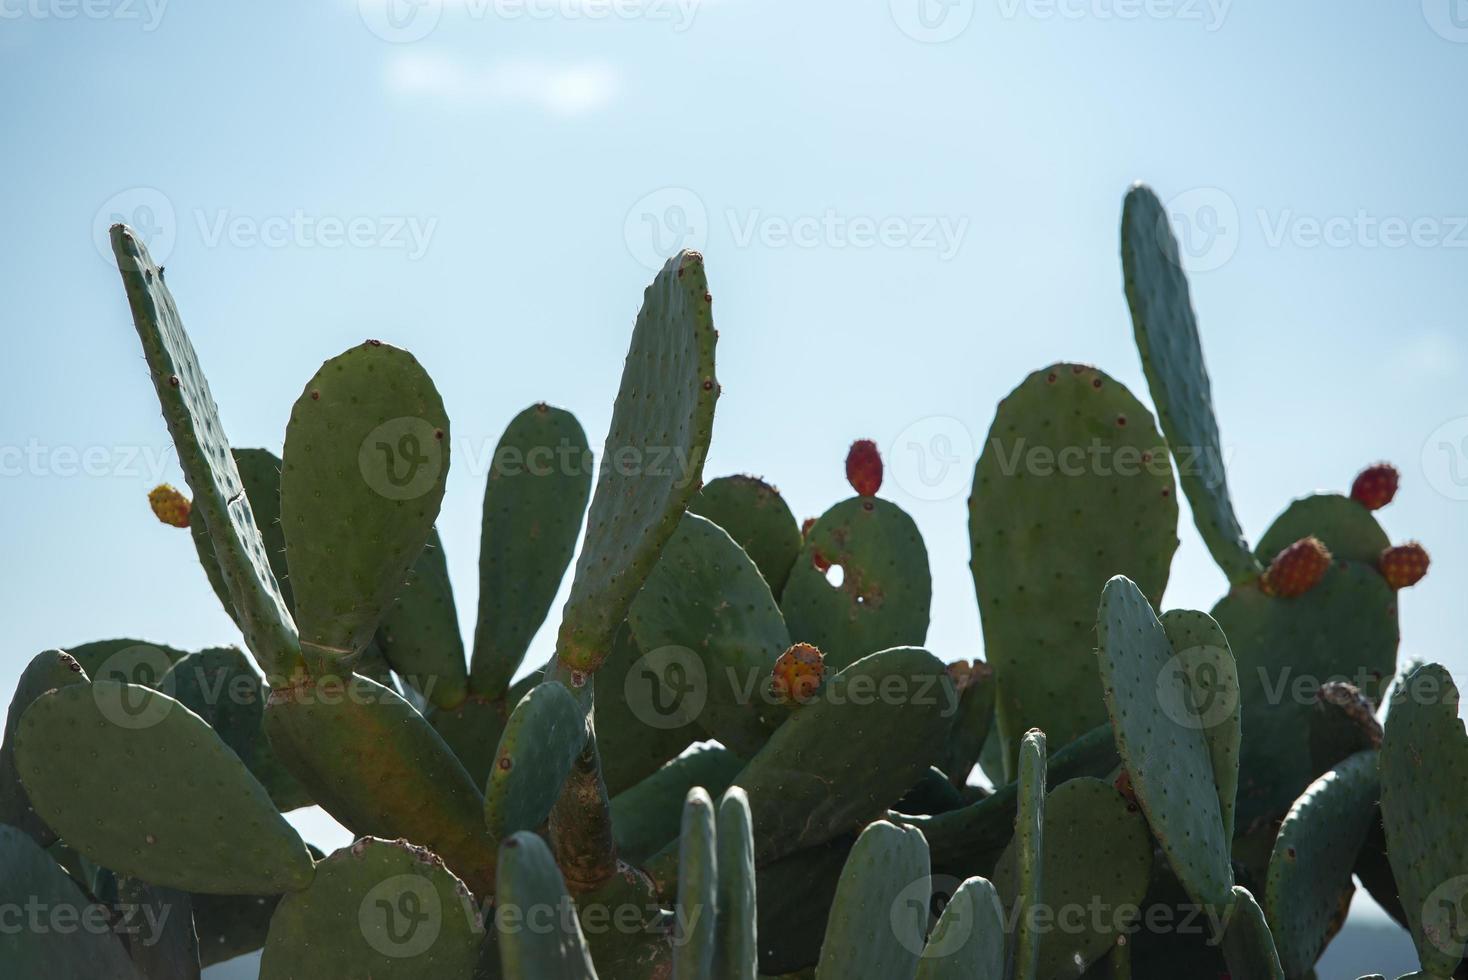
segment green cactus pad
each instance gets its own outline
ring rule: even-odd
[[[1231,976],[1243,977],[1252,980],[1286,980],[1275,946],[1273,938],[1261,908],[1248,890],[1235,885],[1232,889],[1232,906],[1228,915],[1222,945]]]
[[[484,816],[486,825],[494,838],[500,841],[520,831],[534,831],[543,824],[560,793],[562,785],[586,742],[587,730],[579,705],[562,685],[552,680],[535,686],[513,710],[503,733],[485,788]]]
[[[1177,540],[1177,499],[1164,445],[1150,414],[1123,385],[1093,367],[1062,362],[1033,373],[1001,402],[975,472],[969,507],[971,569],[981,611],[986,657],[997,678],[997,728],[1006,749],[1006,771],[1011,775],[1020,737],[1030,727],[1040,727],[1057,746],[1067,744],[1107,718],[1093,652],[1095,598],[1110,575],[1130,575],[1152,600],[1161,600]]]
[[[89,683],[87,674],[72,656],[60,650],[49,650],[36,655],[22,672],[9,708],[0,749],[0,824],[7,824],[23,831],[43,847],[49,846],[57,840],[56,835],[35,812],[16,767],[15,748],[17,733],[23,713],[39,697],[51,690]]]
[[[1323,542],[1335,558],[1361,562],[1375,566],[1383,550],[1390,547],[1391,542],[1371,511],[1354,499],[1337,494],[1319,493],[1295,500],[1278,516],[1257,545],[1256,552],[1259,562],[1266,567],[1279,552],[1303,538],[1314,536]]]
[[[696,787],[689,792],[683,808],[680,842],[679,878],[673,969],[674,980],[712,980],[718,931],[717,910],[718,877],[716,815],[712,799],[703,787]]]
[[[540,403],[524,410],[512,420],[497,444],[484,495],[481,531],[479,607],[471,669],[472,687],[477,694],[491,699],[504,695],[534,636],[546,618],[573,554],[586,510],[594,463],[584,430],[572,413]]]
[[[265,449],[233,449],[232,453],[242,485],[253,512],[265,550],[265,554],[287,609],[294,610],[294,601],[285,561],[284,538],[280,523],[280,459]],[[199,560],[214,591],[228,615],[238,623],[239,619],[201,510],[192,508],[190,520],[190,529]]]
[[[1190,692],[1167,635],[1145,597],[1133,582],[1118,575],[1105,584],[1098,614],[1099,661],[1106,702],[1121,755],[1150,828],[1187,891],[1197,904],[1221,910],[1229,905],[1233,881],[1210,748],[1190,698]]]
[[[312,801],[304,789],[276,758],[261,725],[267,695],[260,678],[243,653],[232,647],[211,649],[190,654],[174,664],[159,686],[209,725],[226,745],[235,753],[270,795],[272,800],[282,812],[310,805]]]
[[[394,692],[366,678],[354,674],[345,682],[333,676],[272,690],[264,718],[265,731],[277,755],[323,809],[355,835],[412,840],[428,847],[479,896],[492,893],[495,845],[483,823],[483,798],[449,748],[415,709]]]
[[[1209,750],[1226,840],[1232,840],[1234,835],[1236,800],[1239,778],[1242,708],[1237,666],[1227,638],[1215,620],[1205,613],[1189,610],[1170,610],[1160,617],[1179,669],[1185,681],[1193,717],[1201,729]]]
[[[845,865],[833,900],[815,980],[845,980],[859,976],[911,980],[915,975],[927,928],[930,869],[926,844],[920,832],[878,820],[863,830]]]
[[[433,853],[405,842],[363,838],[331,855],[318,865],[315,878],[307,889],[284,896],[274,914],[261,962],[260,980],[295,980],[330,977],[345,980],[415,980],[425,977],[469,978],[474,969],[483,932],[473,900],[465,886],[449,872]]]
[[[1356,754],[1315,781],[1295,803],[1278,831],[1269,865],[1264,903],[1282,968],[1289,978],[1306,976],[1341,925],[1355,889],[1351,870],[1376,817],[1375,805],[1381,787],[1375,750]]]
[[[676,913],[662,910],[660,897],[646,874],[618,861],[613,873],[593,889],[576,895],[576,907],[600,980],[639,980],[670,977],[675,968]]]
[[[1200,534],[1215,560],[1232,583],[1246,581],[1261,572],[1236,518],[1228,488],[1221,440],[1213,409],[1211,390],[1186,277],[1165,210],[1151,189],[1139,184],[1130,190],[1124,204],[1121,235],[1125,288],[1143,367]]]
[[[761,865],[801,848],[823,843],[878,815],[916,782],[939,752],[952,723],[958,699],[943,664],[926,651],[915,648],[895,648],[868,656],[827,679],[819,693],[780,727],[735,781],[748,793],[757,829],[756,858]]]
[[[1047,768],[1046,736],[1040,730],[1033,729],[1026,733],[1020,743],[1017,767],[1018,796],[1013,844],[1015,868],[1013,874],[1015,885],[1011,892],[1018,914],[1015,930],[1014,980],[1036,980],[1040,960],[1043,923],[1035,918],[1048,898],[1045,890],[1044,831],[1045,827]]]
[[[612,798],[611,803],[614,832],[619,857],[638,867],[680,833],[682,805],[689,791],[700,785],[712,794],[723,794],[744,767],[744,761],[721,746],[695,746],[647,778]]]
[[[434,528],[420,554],[406,574],[405,582],[383,616],[377,635],[378,645],[394,672],[435,707],[452,708],[461,703],[468,693],[468,680],[463,647],[445,553],[438,531]]]
[[[776,660],[791,644],[790,634],[767,584],[752,561],[723,528],[702,517],[686,514],[633,604],[627,620],[642,651],[665,651],[670,658],[687,653],[697,660],[681,665],[690,675],[685,683],[701,685],[702,706],[695,721],[700,729],[737,753],[752,757],[789,712],[770,698],[767,685]]]
[[[828,670],[839,670],[878,650],[924,643],[930,620],[931,580],[927,553],[922,537],[911,517],[895,504],[875,497],[852,497],[833,506],[810,529],[780,598],[792,639],[816,645],[825,655]],[[839,587],[830,577],[838,565],[842,572]],[[817,566],[817,558],[830,564],[830,572]]]
[[[221,425],[212,394],[159,268],[151,259],[144,244],[124,225],[113,225],[110,238],[154,386],[194,502],[209,533],[248,647],[271,678],[293,674],[300,660],[296,629],[269,563],[268,553]]]
[[[749,556],[762,574],[773,596],[781,595],[793,564],[802,547],[802,536],[798,522],[777,489],[758,477],[743,475],[719,477],[707,483],[688,505],[689,512],[705,517],[724,529]]]
[[[111,906],[123,928],[121,938],[129,956],[142,975],[153,980],[199,980],[201,962],[190,897],[186,892],[154,886],[139,879],[104,871],[95,890],[98,898]]]
[[[1468,948],[1468,925],[1459,914],[1468,902],[1468,834],[1464,833],[1462,802],[1468,795],[1468,736],[1459,717],[1459,692],[1449,672],[1437,663],[1416,668],[1394,692],[1380,756],[1381,810],[1391,866],[1423,968],[1431,974],[1451,977]]]
[[[1263,819],[1278,818],[1322,770],[1312,763],[1309,733],[1318,685],[1331,681],[1346,681],[1359,686],[1366,697],[1378,703],[1394,674],[1399,634],[1395,595],[1375,568],[1352,561],[1336,561],[1316,588],[1297,598],[1270,597],[1251,585],[1237,586],[1215,606],[1212,614],[1228,637],[1237,661],[1242,701],[1242,731],[1237,823],[1240,834]]]
[[[506,978],[534,977],[545,980],[598,980],[591,957],[560,873],[546,843],[532,833],[519,833],[502,843],[497,875],[495,923],[499,939],[503,973]],[[524,927],[531,915],[553,926],[549,929],[533,929]]]
[[[1133,924],[1121,911],[1140,906],[1146,894],[1152,873],[1153,847],[1145,819],[1110,785],[1098,779],[1082,778],[1062,783],[1047,796],[1044,809],[1042,893],[1044,907],[1060,917],[1077,908],[1104,908],[1108,914],[1093,921],[1089,916],[1076,928],[1074,923],[1044,930],[1039,937],[1039,977],[1076,976],[1082,966],[1101,961]],[[996,887],[1012,904],[1017,894],[1017,848],[1010,846],[993,875]]]
[[[58,929],[13,927],[25,921],[17,916],[13,925],[0,931],[0,961],[7,975],[19,978],[87,978],[91,980],[144,980],[119,940],[108,930],[96,931],[91,928]],[[20,829],[0,824],[0,904],[17,911],[36,906],[54,922],[88,923],[88,909],[96,909],[94,904],[51,857]]]
[[[449,467],[450,446],[449,421],[433,381],[409,352],[370,340],[322,364],[293,406],[286,434],[281,479],[281,520],[303,649],[332,663],[357,655],[369,643],[390,602],[402,589],[409,569],[422,551],[438,513]]]
[[[978,762],[984,745],[990,736],[994,717],[997,685],[992,670],[981,661],[973,664],[967,685],[960,693],[960,705],[946,749],[938,761],[938,766],[949,778],[954,786],[961,788],[965,786],[969,775]]]
[[[67,648],[66,652],[76,660],[91,680],[111,680],[156,688],[172,665],[185,656],[186,652],[169,646],[132,638],[120,638],[111,640],[95,641]]]
[[[566,667],[584,671],[595,670],[609,655],[615,633],[698,487],[711,437],[719,385],[715,375],[715,333],[703,257],[686,250],[671,258],[647,291],[634,328],[587,523],[587,530],[558,635],[557,656]]]
[[[718,935],[712,976],[718,980],[756,980],[758,971],[757,894],[752,817],[747,794],[737,787],[725,793],[720,801],[717,816],[717,852],[718,880],[717,897]]]
[[[1004,980],[1006,940],[1003,915],[998,895],[992,883],[981,877],[971,877],[962,883],[949,900],[928,939],[918,965],[916,980]]]
[[[311,879],[312,862],[301,839],[276,810],[265,791],[205,722],[174,700],[149,688],[98,680],[90,685],[74,685],[42,695],[25,711],[16,734],[16,763],[36,811],[68,843],[99,864],[162,886],[219,894],[272,894],[305,886]]]
[[[646,657],[625,623],[614,638],[612,652],[598,673],[594,693],[596,736],[601,749],[604,778],[610,794],[616,795],[640,783],[675,758],[692,743],[705,738],[696,720],[706,700],[700,694],[707,689],[686,671],[687,659],[675,651],[666,659]]]

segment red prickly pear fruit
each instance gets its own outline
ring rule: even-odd
[[[1311,536],[1300,540],[1282,550],[1273,560],[1261,580],[1261,585],[1265,592],[1278,597],[1291,598],[1305,594],[1319,584],[1330,566],[1332,554],[1318,538]]]
[[[803,540],[809,537],[809,533],[816,523],[817,519],[813,517],[805,519],[801,526],[801,535]]]
[[[778,658],[772,670],[771,692],[775,699],[782,703],[802,704],[810,700],[820,686],[825,670],[823,654],[814,646],[804,643],[798,643],[793,645]]]
[[[1374,511],[1383,507],[1392,502],[1399,486],[1399,471],[1389,463],[1379,463],[1364,469],[1355,479],[1352,485],[1350,496],[1368,509]]]
[[[1383,551],[1378,563],[1378,569],[1391,587],[1398,590],[1414,585],[1426,575],[1430,564],[1430,558],[1426,550],[1420,543],[1413,541],[1406,544],[1390,547]]]
[[[883,464],[876,445],[873,441],[863,439],[852,443],[845,464],[847,479],[859,495],[866,497],[874,496],[880,488],[883,478]]]
[[[148,493],[148,497],[151,509],[160,522],[179,528],[186,528],[190,527],[191,501],[179,491],[169,484],[160,484]]]

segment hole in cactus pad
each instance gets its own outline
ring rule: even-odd
[[[828,583],[834,588],[840,589],[844,582],[844,570],[842,566],[838,564],[832,564],[825,572],[825,577]]]

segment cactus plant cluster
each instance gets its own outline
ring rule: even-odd
[[[1373,515],[1396,495],[1399,474],[1384,463],[1365,470],[1349,492],[1294,500],[1251,549],[1233,509],[1188,285],[1159,200],[1140,185],[1127,194],[1121,230],[1125,288],[1156,416],[1115,378],[1088,364],[1056,363],[1028,375],[999,405],[974,476],[968,527],[987,661],[945,663],[925,649],[932,587],[925,544],[911,517],[879,493],[883,466],[875,443],[858,439],[845,462],[855,494],[801,525],[774,486],[748,475],[702,480],[718,396],[712,302],[701,255],[676,255],[645,291],[594,486],[588,440],[569,411],[535,404],[509,422],[484,492],[476,633],[463,642],[437,521],[452,449],[449,416],[426,370],[408,353],[373,339],[326,362],[301,390],[278,457],[263,449],[232,450],[161,270],[125,226],[111,234],[135,327],[193,499],[165,485],[149,496],[161,522],[190,529],[203,568],[245,644],[189,653],[123,639],[39,653],[21,676],[0,746],[0,900],[101,915],[101,929],[0,929],[0,974],[21,977],[175,978],[258,948],[263,978],[606,978],[896,980],[1215,977],[1304,979],[1339,927],[1358,878],[1413,934],[1427,978],[1461,970],[1468,903],[1468,748],[1452,680],[1439,665],[1417,666],[1397,683],[1384,733],[1375,717],[1397,674],[1397,593],[1427,572],[1421,545],[1393,546]],[[1230,588],[1211,612],[1160,609],[1179,529],[1179,486]],[[314,803],[351,832],[356,842],[328,856],[308,845],[282,814]],[[523,668],[581,539],[550,662]],[[1280,689],[1280,676],[1322,681],[1307,698]],[[140,909],[162,925],[144,936],[122,927]],[[995,789],[969,780],[980,765]]]

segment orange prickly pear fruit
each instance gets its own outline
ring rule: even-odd
[[[186,528],[190,526],[191,501],[170,484],[161,484],[149,492],[149,502],[153,512],[160,522],[179,528]]]
[[[804,643],[796,643],[778,658],[772,670],[771,691],[774,697],[782,703],[804,703],[810,700],[820,686],[825,671],[823,654],[814,646]]]
[[[1318,538],[1311,536],[1300,540],[1282,550],[1274,559],[1262,577],[1261,585],[1265,592],[1271,595],[1288,598],[1300,596],[1314,588],[1324,577],[1332,560],[1332,554]]]
[[[1400,589],[1412,586],[1422,579],[1427,572],[1430,564],[1430,558],[1424,547],[1416,541],[1385,549],[1380,557],[1378,565],[1382,575],[1393,589]]]

